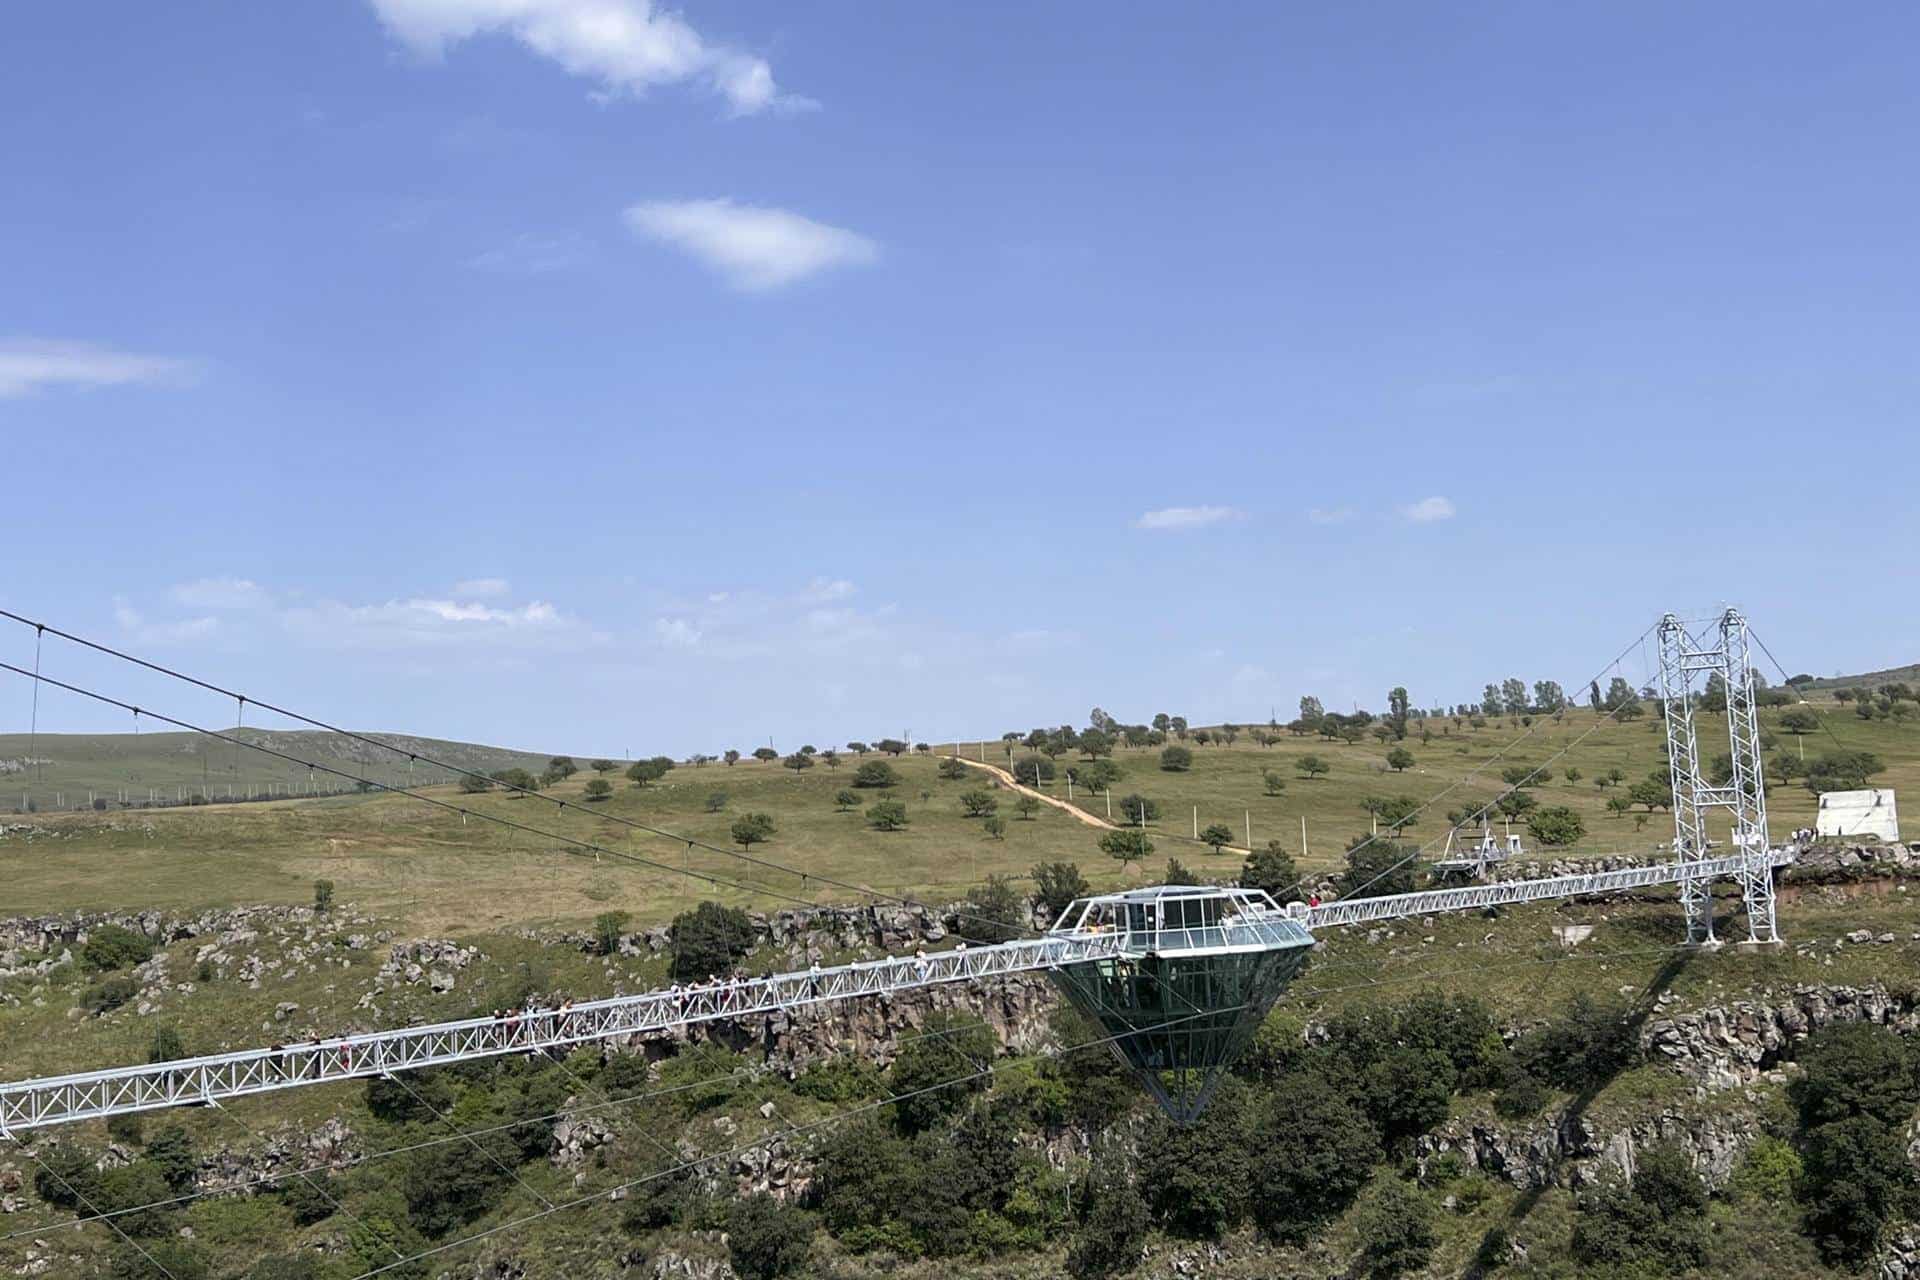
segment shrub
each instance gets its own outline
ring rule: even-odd
[[[1009,878],[991,874],[985,884],[972,887],[967,894],[967,915],[958,922],[958,933],[972,940],[988,943],[1010,941],[1026,932],[1026,903]]]
[[[1552,847],[1572,845],[1586,834],[1583,818],[1575,810],[1564,806],[1551,806],[1540,809],[1528,816],[1527,825],[1530,834],[1540,845]]]
[[[309,1226],[325,1220],[336,1212],[337,1205],[325,1190],[327,1175],[310,1173],[285,1180],[279,1188],[280,1197],[298,1225]]]
[[[154,953],[154,944],[144,935],[114,924],[103,924],[90,931],[89,938],[80,951],[83,968],[93,972],[108,972],[141,964],[150,959]]]
[[[734,1201],[727,1218],[729,1261],[734,1272],[745,1280],[773,1280],[798,1271],[805,1262],[815,1227],[812,1214],[789,1206],[762,1192]]]
[[[980,1074],[996,1053],[997,1043],[984,1021],[944,1011],[929,1018],[920,1036],[905,1043],[888,1070],[888,1090],[898,1097],[892,1106],[902,1129],[910,1133],[927,1130],[957,1110],[971,1094],[985,1087],[986,1078]]]
[[[885,1082],[879,1070],[866,1060],[854,1054],[835,1054],[804,1072],[793,1084],[794,1093],[827,1103],[844,1104],[859,1102],[882,1096],[885,1091]]]
[[[894,831],[908,824],[908,812],[904,802],[891,799],[884,799],[877,802],[866,810],[866,816],[870,824],[875,828],[882,831]]]
[[[750,848],[753,843],[767,841],[776,833],[777,827],[771,815],[756,812],[741,816],[732,823],[729,830],[733,840],[744,848]]]
[[[1144,859],[1152,853],[1154,846],[1144,832],[1138,829],[1130,828],[1106,832],[1099,840],[1099,846],[1102,851],[1125,864]]]
[[[690,911],[677,916],[672,922],[670,936],[673,955],[672,974],[679,981],[701,980],[728,970],[751,949],[756,937],[752,922],[745,912],[713,901],[703,901]]]
[[[1277,796],[1285,792],[1286,780],[1276,770],[1268,769],[1262,771],[1262,777],[1264,794],[1271,796]]]
[[[1240,887],[1265,892],[1282,904],[1300,898],[1298,872],[1295,862],[1278,841],[1269,841],[1264,848],[1256,850],[1250,855],[1239,876]]]
[[[1056,775],[1056,767],[1053,759],[1043,756],[1026,756],[1013,763],[1012,772],[1016,782],[1029,787],[1037,787],[1043,783],[1052,781]]]
[[[1096,1151],[1083,1195],[1086,1201],[1083,1219],[1067,1255],[1067,1271],[1078,1280],[1096,1280],[1131,1269],[1138,1263],[1150,1224],[1147,1206],[1125,1166],[1125,1156],[1104,1146]]]
[[[1410,751],[1402,747],[1397,747],[1387,752],[1386,761],[1390,768],[1396,772],[1402,772],[1414,765],[1415,759]]]
[[[79,1213],[92,1212],[83,1206],[97,1200],[99,1193],[99,1174],[90,1155],[77,1145],[64,1141],[57,1141],[39,1153],[38,1166],[33,1176],[33,1186],[40,1199],[57,1208]]]
[[[1134,825],[1140,825],[1160,818],[1161,810],[1158,802],[1135,793],[1123,797],[1120,808],[1125,821]]]
[[[161,1129],[150,1137],[146,1146],[146,1158],[161,1175],[165,1182],[177,1193],[192,1188],[198,1168],[198,1156],[191,1137],[181,1125],[170,1125]]]
[[[884,761],[875,760],[862,763],[856,768],[852,779],[855,787],[869,789],[882,789],[897,786],[900,780],[897,772],[891,765]]]
[[[983,820],[983,830],[991,839],[1004,840],[1007,827],[1005,820],[997,815],[990,815]]]
[[[1053,861],[1038,864],[1031,869],[1035,887],[1033,897],[1034,903],[1042,908],[1049,921],[1055,920],[1075,900],[1088,894],[1091,889],[1075,863],[1064,861]]]
[[[963,815],[972,818],[993,815],[997,809],[997,799],[986,789],[972,789],[962,793],[959,797],[959,802]]]
[[[1256,1160],[1251,1209],[1256,1224],[1279,1240],[1296,1243],[1305,1239],[1313,1229],[1345,1210],[1382,1156],[1377,1135],[1368,1119],[1316,1072],[1297,1072],[1283,1078],[1273,1092],[1266,1118],[1256,1136]]]
[[[81,1007],[94,1016],[101,1016],[128,1003],[138,993],[138,986],[132,978],[124,975],[115,975],[84,989],[81,998]]]
[[[1583,993],[1570,1000],[1557,1018],[1523,1036],[1515,1047],[1515,1057],[1523,1068],[1536,1077],[1571,1093],[1597,1088],[1634,1064],[1640,1055],[1636,1034],[1621,1006],[1598,1003]]]
[[[171,1025],[161,1025],[155,1029],[150,1043],[148,1062],[153,1063],[173,1061],[187,1056],[181,1037],[176,1028]]]
[[[728,794],[724,791],[714,791],[708,795],[704,803],[705,811],[709,813],[718,813],[725,810],[728,800]]]
[[[1401,1179],[1390,1177],[1382,1181],[1362,1202],[1353,1219],[1364,1274],[1377,1280],[1395,1277],[1426,1266],[1436,1241],[1431,1204],[1419,1190]]]
[[[107,1134],[111,1140],[129,1145],[139,1145],[143,1140],[144,1117],[142,1113],[135,1112],[117,1114],[109,1117],[106,1124]]]
[[[842,812],[850,811],[859,805],[859,795],[853,790],[842,788],[836,792],[835,799],[836,810]]]
[[[595,778],[587,782],[583,790],[583,798],[590,803],[602,802],[610,798],[613,794],[613,788],[611,783],[602,778]]]
[[[334,882],[328,879],[318,879],[313,884],[315,910],[323,914],[330,911],[334,900],[335,890]]]
[[[1175,745],[1164,748],[1159,757],[1159,766],[1163,771],[1176,772],[1190,770],[1192,762],[1192,750],[1182,746]]]
[[[964,778],[968,772],[968,767],[955,756],[951,755],[942,759],[937,767],[938,776],[944,780],[958,780]]]
[[[1300,757],[1295,761],[1295,769],[1305,778],[1310,780],[1317,776],[1324,775],[1330,771],[1330,766],[1323,758],[1313,754],[1308,754]]]
[[[593,921],[594,946],[598,954],[605,956],[613,955],[619,950],[620,940],[631,918],[626,911],[613,910],[598,914]]]

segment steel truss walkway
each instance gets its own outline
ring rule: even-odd
[[[1209,960],[1262,952],[1304,951],[1313,944],[1312,929],[1672,884],[1694,886],[1714,877],[1737,877],[1792,861],[1792,850],[1629,869],[1279,908],[1266,895],[1244,890],[1164,889],[1164,895],[1231,899],[1231,906],[1208,915],[1204,927],[1175,927],[1164,914],[1152,929],[1096,924],[1085,909],[1042,938],[617,997],[501,1018],[478,1018],[0,1085],[0,1135],[149,1109],[194,1105],[314,1084],[359,1079],[496,1055],[539,1051],[715,1021],[779,1013],[851,999],[1035,971],[1086,971],[1089,966],[1132,966],[1149,959]],[[1093,903],[1139,898],[1150,891],[1136,891]]]

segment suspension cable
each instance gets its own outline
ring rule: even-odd
[[[482,772],[425,755],[231,690],[163,665],[0,608],[0,616],[114,658],[237,701],[243,705],[250,702],[258,709],[398,755],[404,754],[463,777],[484,780],[507,791],[552,801],[561,810],[575,810],[598,821],[607,821],[760,867],[784,872],[857,894],[914,908],[924,905],[912,897],[885,893],[866,886],[800,870],[778,862],[718,846],[636,820],[597,810],[558,797],[544,796],[536,789],[490,778]],[[994,925],[997,932],[1005,923],[962,912],[955,915]],[[1034,935],[1031,925],[1021,926],[1022,935]],[[406,788],[382,787],[386,790],[415,794]],[[281,752],[282,759],[297,759]]]

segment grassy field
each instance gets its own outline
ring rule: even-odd
[[[124,802],[141,805],[203,795],[219,799],[281,794],[304,795],[353,790],[358,778],[399,786],[455,781],[454,772],[408,762],[406,756],[336,734],[313,731],[273,731],[242,727],[221,730],[239,739],[350,775],[343,777],[193,732],[111,734],[0,734],[0,812],[81,810],[97,797],[118,808]],[[427,755],[459,768],[487,772],[518,767],[539,774],[551,756],[493,747],[398,734],[368,734],[408,752]]]
[[[862,790],[858,808],[841,812],[833,797],[849,786],[854,761],[799,772],[761,762],[676,768],[663,782],[638,789],[615,773],[615,795],[589,816],[531,799],[432,787],[430,797],[537,829],[519,832],[400,795],[52,815],[12,820],[30,829],[0,837],[0,914],[87,909],[307,902],[314,879],[332,879],[341,901],[384,915],[416,934],[498,928],[523,923],[583,923],[601,910],[625,909],[642,921],[662,921],[706,896],[766,911],[805,902],[853,902],[862,896],[827,879],[940,902],[992,874],[1024,875],[1038,860],[1073,859],[1102,887],[1157,880],[1170,854],[1207,876],[1230,877],[1238,864],[1190,840],[1193,824],[1224,823],[1242,842],[1249,817],[1256,845],[1275,838],[1297,855],[1305,817],[1308,868],[1336,868],[1349,838],[1368,830],[1367,796],[1433,801],[1407,835],[1437,851],[1445,837],[1445,814],[1500,794],[1502,767],[1552,763],[1552,779],[1534,787],[1541,804],[1571,806],[1584,816],[1588,833],[1568,853],[1651,852],[1672,831],[1668,814],[1610,816],[1594,779],[1618,767],[1632,782],[1663,766],[1663,734],[1651,717],[1623,725],[1579,711],[1525,728],[1502,720],[1479,730],[1434,722],[1430,740],[1407,739],[1416,763],[1402,774],[1387,768],[1385,746],[1290,738],[1264,749],[1242,734],[1237,745],[1196,747],[1191,771],[1160,770],[1157,749],[1119,750],[1117,797],[1136,791],[1160,802],[1153,859],[1123,869],[1098,851],[1099,832],[1049,807],[1022,821],[1001,795],[1002,840],[959,812],[959,793],[985,785],[985,778],[941,779],[936,754],[894,760],[911,820],[903,831],[876,831],[862,813],[878,794]],[[1920,727],[1828,712],[1828,727],[1803,744],[1809,758],[1841,746],[1875,752],[1888,767],[1875,781],[1913,794],[1920,786]],[[750,852],[764,867],[620,825],[621,818],[729,849],[732,820],[748,811],[770,814],[778,831]],[[1814,799],[1802,786],[1782,784],[1769,797],[1775,833],[1812,822]],[[567,846],[553,835],[586,841],[664,865],[647,867]],[[1330,773],[1308,780],[1294,766],[1309,753],[1329,762]],[[582,773],[550,793],[577,801],[591,775]],[[1264,769],[1286,778],[1280,796],[1263,794]],[[1076,793],[1077,804],[1104,817],[1105,799]],[[733,882],[721,888],[672,867]],[[1797,752],[1797,740],[1781,733],[1779,751]]]
[[[1188,861],[1192,831],[1217,822],[1233,831],[1235,844],[1245,843],[1249,819],[1255,846],[1276,838],[1296,856],[1301,852],[1301,819],[1307,819],[1306,865],[1337,866],[1349,839],[1369,829],[1366,797],[1407,797],[1432,804],[1407,831],[1407,839],[1438,850],[1444,843],[1448,811],[1474,809],[1506,790],[1500,774],[1508,766],[1551,766],[1531,788],[1542,806],[1567,806],[1582,814],[1588,834],[1564,852],[1573,854],[1644,853],[1672,836],[1671,816],[1664,811],[1609,815],[1605,801],[1620,791],[1596,787],[1595,780],[1617,767],[1631,784],[1666,768],[1664,729],[1652,715],[1624,724],[1579,708],[1557,722],[1541,716],[1529,727],[1503,718],[1478,729],[1435,719],[1427,722],[1428,741],[1416,727],[1403,744],[1345,743],[1289,736],[1262,748],[1243,730],[1234,746],[1192,744],[1192,769],[1170,773],[1159,768],[1159,748],[1119,749],[1114,758],[1126,774],[1112,789],[1116,815],[1121,797],[1135,792],[1159,803],[1162,817],[1148,828]],[[1762,723],[1778,737],[1777,752],[1817,756],[1842,749],[1871,751],[1887,766],[1874,785],[1909,791],[1920,789],[1920,722],[1862,721],[1839,704],[1822,702],[1825,727],[1801,741],[1777,729],[1780,711],[1765,712]],[[1774,834],[1813,824],[1816,798],[1799,784],[1779,783],[1768,794]],[[1724,730],[1709,717],[1701,725],[1701,753],[1705,759],[1726,750]],[[1408,748],[1416,762],[1403,773],[1390,769],[1385,758],[1394,744]],[[1328,763],[1331,771],[1308,781],[1295,765],[1310,754]],[[1105,798],[1076,791],[1075,804],[1105,818]],[[1285,781],[1281,795],[1265,795],[1262,774],[1276,771]],[[984,748],[989,762],[1006,764],[1005,747],[995,741]],[[982,748],[977,744],[947,744],[939,750],[957,750],[978,759]],[[1214,864],[1202,850],[1193,865],[1204,872]],[[1067,786],[1060,780],[1046,789],[1064,799]]]

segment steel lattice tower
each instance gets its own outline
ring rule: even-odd
[[[1778,942],[1761,749],[1746,620],[1737,610],[1727,609],[1712,627],[1691,634],[1674,613],[1665,615],[1659,627],[1660,685],[1671,769],[1676,859],[1685,862],[1705,860],[1709,853],[1704,813],[1713,807],[1730,810],[1733,848],[1746,860],[1738,876],[1748,921],[1749,942]],[[1701,773],[1696,725],[1697,703],[1717,674],[1724,689],[1731,762],[1730,776],[1718,785]],[[1710,882],[1701,879],[1682,882],[1680,894],[1687,921],[1689,943],[1714,942]],[[1703,684],[1697,691],[1693,680],[1704,672]]]

